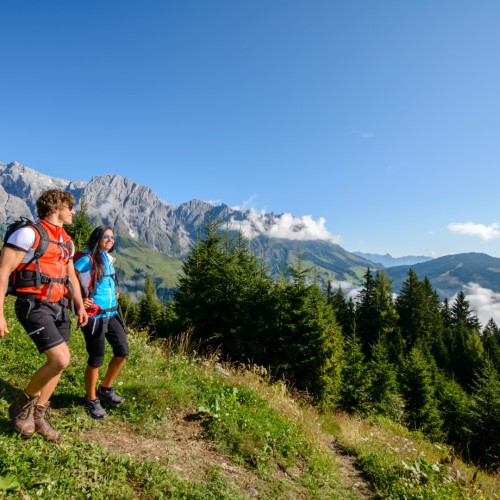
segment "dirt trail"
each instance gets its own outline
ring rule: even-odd
[[[347,453],[337,442],[336,437],[330,436],[326,442],[327,446],[336,454],[337,461],[340,466],[342,475],[346,480],[347,483],[352,485],[352,490],[361,498],[372,498],[373,494],[371,485],[359,467],[355,464],[355,458]]]
[[[252,498],[267,498],[268,484],[246,467],[234,464],[231,458],[220,453],[210,441],[206,439],[202,419],[184,414],[171,414],[170,425],[162,438],[147,438],[124,426],[117,429],[109,422],[103,422],[83,434],[81,438],[101,444],[108,451],[119,454],[126,454],[139,459],[156,460],[170,468],[182,479],[204,481],[211,466],[215,467],[228,481],[236,486],[242,494]],[[360,498],[372,498],[369,484],[355,465],[354,460],[340,448],[332,437],[325,443],[336,455],[344,481],[350,491]],[[289,482],[291,478],[283,471],[283,481]],[[293,496],[294,500],[302,498]],[[113,426],[113,432],[109,431]]]

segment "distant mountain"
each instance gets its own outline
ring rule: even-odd
[[[386,268],[397,266],[404,265],[410,266],[415,264],[429,261],[433,259],[432,257],[424,256],[407,256],[396,258],[393,257],[388,253],[384,255],[380,254],[370,253],[365,253],[357,251],[352,253],[353,254],[373,262],[380,264]]]
[[[392,267],[385,270],[392,282],[394,291],[399,292],[403,282],[408,276],[408,272],[411,267],[421,280],[426,276],[442,298],[452,296],[463,289],[463,285],[470,283],[476,283],[495,292],[500,292],[500,259],[481,253],[463,253],[441,257],[424,263],[420,263],[410,266],[402,266]]]

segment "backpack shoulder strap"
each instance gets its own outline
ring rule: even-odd
[[[79,252],[76,252],[73,259],[75,262],[79,259],[83,257],[88,257],[90,261],[91,269],[91,277],[88,288],[90,293],[90,291],[94,289],[95,277],[95,269],[94,260],[91,254],[87,252],[77,251]]]
[[[48,247],[49,241],[49,236],[45,228],[41,224],[37,222],[32,222],[34,223],[27,224],[32,227],[39,233],[40,239],[38,246],[35,248],[34,257],[35,260],[39,259],[46,251]]]

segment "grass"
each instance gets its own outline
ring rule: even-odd
[[[70,346],[72,361],[62,378],[52,399],[53,407],[52,425],[64,433],[64,439],[56,445],[46,442],[39,435],[25,441],[9,431],[8,406],[18,390],[26,386],[29,376],[40,364],[41,358],[23,330],[13,318],[12,297],[6,300],[6,312],[11,331],[0,342],[2,373],[0,384],[0,496],[19,498],[250,498],[258,494],[259,498],[354,498],[339,475],[335,457],[319,442],[310,442],[300,425],[299,410],[294,403],[286,402],[287,393],[280,386],[274,394],[281,393],[281,406],[291,405],[287,415],[259,393],[259,383],[272,392],[257,374],[242,374],[242,370],[220,365],[216,359],[209,360],[159,342],[150,343],[144,335],[134,334],[129,335],[131,352],[116,388],[127,398],[124,405],[109,412],[109,417],[101,423],[90,419],[82,407],[83,379],[86,357],[81,331],[74,332]],[[184,446],[196,446],[196,456],[184,456],[176,444],[180,439]],[[245,379],[253,379],[253,387],[245,387]],[[184,438],[183,434],[197,436],[192,439]]]
[[[86,357],[82,332],[73,332],[70,348],[72,360],[54,394],[52,424],[65,435],[57,445],[46,442],[37,435],[26,441],[11,433],[8,418],[8,405],[19,389],[25,387],[29,376],[41,364],[41,358],[26,334],[13,317],[13,298],[8,296],[5,307],[10,331],[0,342],[1,375],[0,380],[0,498],[67,498],[146,499],[155,498],[220,499],[261,498],[284,499],[415,498],[498,498],[498,476],[489,476],[464,464],[446,448],[428,442],[420,435],[388,421],[364,420],[343,414],[321,414],[302,396],[291,392],[283,382],[272,383],[263,368],[220,363],[217,354],[207,358],[198,355],[186,336],[174,344],[163,341],[150,342],[145,334],[131,333],[129,339],[131,353],[115,386],[127,401],[102,421],[91,420],[82,407],[83,379]],[[357,490],[354,483],[364,479],[346,477],[344,460],[355,461],[369,483]],[[330,449],[333,442],[351,456],[343,457]]]
[[[358,418],[344,414],[336,414],[334,424],[339,430],[339,440],[341,445],[357,458],[357,462],[375,487],[378,497],[383,498],[427,499],[500,498],[500,474],[489,475],[455,456],[452,449],[442,444],[429,442],[418,432],[412,432],[402,426],[383,418],[368,420]]]

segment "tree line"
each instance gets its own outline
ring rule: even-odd
[[[360,291],[355,299],[346,297],[341,287],[335,290],[330,282],[324,291],[300,261],[278,280],[271,279],[263,261],[253,254],[242,236],[222,230],[218,221],[207,222],[183,266],[178,287],[172,299],[165,306],[158,300],[152,279],[148,277],[141,300],[135,304],[126,295],[119,298],[127,321],[132,328],[146,329],[152,337],[173,339],[189,332],[193,343],[206,352],[218,351],[228,361],[264,366],[275,379],[284,379],[293,387],[308,394],[321,409],[328,411],[339,409],[364,416],[381,415],[424,433],[432,439],[450,444],[464,457],[487,469],[497,469],[500,463],[500,329],[492,319],[483,327],[461,291],[451,303],[447,299],[442,302],[427,277],[422,280],[411,269],[399,295],[395,297],[389,277],[382,271],[366,270]]]

